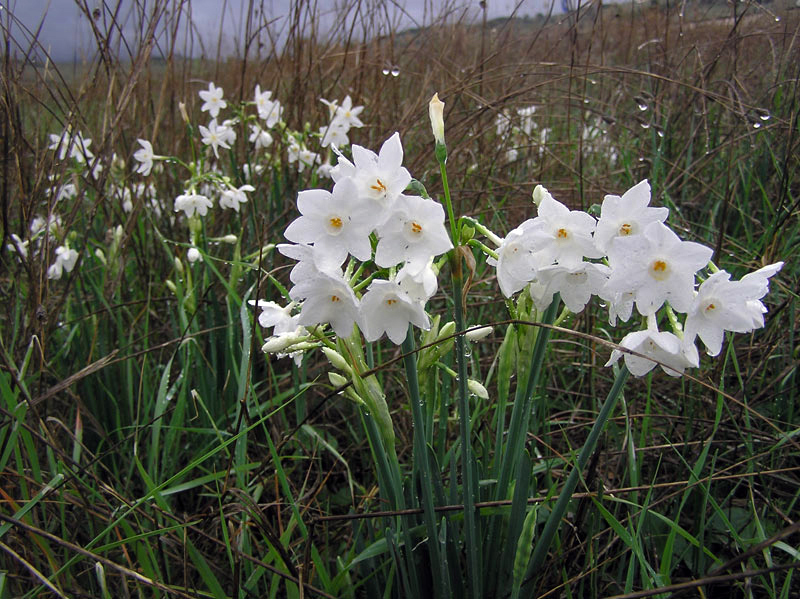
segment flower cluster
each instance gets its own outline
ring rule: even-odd
[[[321,189],[304,190],[299,193],[297,203],[300,216],[288,225],[284,235],[292,243],[277,246],[280,252],[298,262],[289,273],[293,285],[288,294],[293,303],[283,309],[267,303],[270,316],[262,318],[262,325],[275,328],[263,351],[290,354],[309,340],[306,327],[329,324],[337,336],[349,337],[357,325],[368,341],[375,341],[385,334],[395,344],[403,343],[410,324],[426,330],[431,324],[423,306],[437,289],[437,272],[432,260],[453,247],[445,226],[445,214],[442,205],[430,199],[404,193],[412,179],[410,173],[402,166],[403,150],[399,135],[395,133],[382,146],[378,154],[357,145],[352,146],[352,162],[340,154],[331,174],[335,183],[332,192]],[[378,268],[361,282],[368,261]],[[341,269],[350,256],[346,269]]]
[[[526,287],[537,309],[546,309],[557,292],[569,310],[577,314],[595,294],[607,304],[610,325],[630,319],[634,308],[647,321],[646,329],[628,335],[620,342],[621,346],[657,360],[668,374],[677,376],[690,366],[698,366],[699,358],[695,340],[699,337],[710,355],[719,355],[724,331],[747,332],[763,326],[766,309],[760,300],[766,295],[770,277],[780,270],[782,263],[772,264],[745,276],[739,281],[730,281],[730,274],[709,264],[713,250],[698,243],[681,240],[665,223],[669,209],[650,207],[650,185],[643,180],[621,196],[607,195],[602,204],[599,220],[582,211],[571,211],[539,185],[534,192],[534,200],[538,205],[538,216],[524,222],[505,236],[489,263],[496,267],[499,286],[507,298]],[[650,371],[657,363],[625,351],[626,365],[633,374],[640,376]],[[658,331],[657,313],[666,306],[675,332]],[[707,266],[712,273],[696,289],[696,278]],[[674,316],[676,312],[687,314],[682,328]],[[615,349],[608,364],[618,360],[624,352]]]

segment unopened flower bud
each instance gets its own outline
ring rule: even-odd
[[[468,331],[465,334],[466,339],[473,341],[477,341],[482,339],[489,335],[493,330],[493,326],[486,326]]]
[[[165,282],[166,287],[174,294],[177,294],[177,288],[174,282],[168,279]]]
[[[300,336],[293,332],[287,332],[269,337],[262,347],[262,351],[265,353],[285,353],[287,349],[300,342],[305,340],[307,336]]]
[[[238,239],[237,235],[229,234],[224,236],[219,240],[225,243],[231,244],[235,244],[238,240]]]
[[[472,379],[468,379],[467,384],[469,392],[481,399],[485,400],[489,398],[488,392],[482,384],[477,381]]]
[[[202,255],[196,247],[191,247],[187,252],[187,258],[190,263],[194,263],[202,260]]]
[[[322,350],[325,355],[333,366],[339,370],[348,374],[352,374],[352,369],[351,367],[340,353],[328,347],[323,347]]]
[[[443,115],[444,103],[439,98],[436,92],[429,102],[429,113],[433,134],[437,145],[445,145]]]
[[[334,387],[342,387],[348,383],[348,379],[340,374],[335,372],[329,372],[328,375],[329,380]]]
[[[174,259],[174,267],[176,271],[179,275],[183,275],[184,273],[184,268],[181,260],[176,256]]]
[[[181,102],[180,101],[178,106],[181,116],[184,121],[187,125],[190,124],[190,120],[187,112],[185,103]]]
[[[539,183],[535,188],[532,194],[532,198],[535,205],[539,206],[544,199],[549,196],[552,197],[547,189]]]
[[[103,265],[107,265],[107,261],[104,253],[101,248],[96,248],[94,254],[101,262]]]

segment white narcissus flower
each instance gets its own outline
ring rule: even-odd
[[[248,304],[257,306],[262,310],[258,318],[259,325],[265,328],[273,328],[273,334],[297,331],[298,326],[297,321],[299,315],[292,315],[293,310],[298,305],[294,302],[290,302],[287,306],[281,306],[275,302],[262,300],[255,301],[250,299]]]
[[[47,278],[56,280],[61,278],[63,271],[70,272],[73,270],[79,255],[76,251],[65,246],[60,246],[55,249],[56,260],[48,269],[47,274]]]
[[[208,90],[202,90],[198,92],[200,97],[204,102],[201,107],[201,111],[208,111],[213,119],[216,119],[219,114],[220,110],[226,108],[227,103],[223,98],[224,90],[220,87],[216,87],[213,82],[210,82]]]
[[[320,154],[311,151],[304,147],[299,150],[297,157],[298,165],[298,172],[302,173],[306,167],[310,167],[321,162]]]
[[[13,233],[9,236],[11,237],[11,242],[6,246],[9,251],[14,251],[18,253],[21,259],[27,259],[28,255],[28,248],[30,241],[28,240],[22,240],[17,234]]]
[[[444,224],[445,214],[441,203],[415,196],[406,196],[401,194],[395,202],[390,217],[377,231],[379,239],[375,254],[375,261],[378,266],[390,267],[402,262],[406,263],[405,268],[412,272],[421,271],[428,263],[430,258],[445,253],[453,247]]]
[[[352,127],[360,128],[364,126],[358,116],[363,110],[364,106],[353,106],[351,97],[347,95],[340,106],[335,103],[329,104],[329,108],[333,107],[331,118],[331,125],[343,128],[346,133]]]
[[[196,213],[201,216],[205,216],[209,208],[213,207],[213,202],[205,196],[192,192],[188,192],[178,196],[175,201],[174,208],[175,212],[183,211],[187,217],[191,217]]]
[[[379,154],[357,145],[352,145],[352,151],[354,166],[352,177],[357,186],[357,192],[362,201],[367,201],[371,207],[366,210],[371,213],[376,227],[382,225],[390,215],[392,206],[397,198],[405,189],[411,181],[411,174],[402,166],[403,156],[403,150],[399,134],[395,132],[381,147]]]
[[[212,119],[207,128],[201,125],[198,127],[202,137],[201,141],[206,145],[211,145],[216,158],[219,158],[218,153],[218,148],[221,147],[226,149],[230,149],[230,146],[226,138],[228,127],[217,124],[216,119]]]
[[[535,248],[535,259],[538,264],[545,266],[555,263],[569,267],[577,265],[585,258],[600,258],[603,254],[595,248],[592,237],[597,222],[592,216],[582,211],[570,211],[565,205],[555,200],[545,189],[545,194],[538,206],[538,215],[533,220],[530,232]]]
[[[331,173],[334,167],[328,162],[323,162],[325,163],[320,164],[316,171],[318,176],[324,178],[328,178],[328,179],[332,178]]]
[[[353,291],[344,279],[324,273],[318,273],[317,277],[302,280],[290,290],[289,295],[295,301],[304,300],[298,320],[298,324],[306,326],[329,323],[338,337],[347,337],[352,334],[354,324],[358,324],[360,320],[358,301]]]
[[[341,147],[349,145],[349,139],[347,135],[347,128],[340,126],[334,122],[326,126],[320,127],[319,131],[320,141],[320,145],[324,148],[333,145],[337,147]]]
[[[144,176],[148,176],[153,168],[153,161],[155,157],[151,143],[150,141],[139,138],[137,141],[142,147],[133,154],[133,158],[140,163],[135,172]]]
[[[373,215],[363,208],[351,179],[345,179],[334,186],[333,193],[321,189],[300,191],[297,203],[301,216],[288,225],[284,235],[291,242],[314,244],[315,261],[324,270],[329,269],[331,265],[340,266],[349,254],[364,262],[372,256],[369,235],[374,225]]]
[[[698,335],[706,347],[708,355],[715,356],[720,353],[725,331],[745,333],[764,326],[763,314],[767,311],[760,300],[768,292],[768,279],[781,268],[783,263],[777,263],[748,274],[739,281],[730,281],[730,274],[725,271],[719,271],[713,274],[701,285],[687,314],[685,325],[685,337],[690,341]]]
[[[647,357],[639,356],[619,350],[614,350],[606,366],[613,364],[622,356],[629,371],[635,376],[640,377],[646,374],[655,367],[658,361],[666,374],[676,377],[682,375],[687,367],[697,367],[699,363],[699,356],[695,345],[690,342],[682,342],[674,333],[657,331],[655,317],[651,315],[648,319],[648,328],[644,330],[630,333],[621,340],[620,346],[642,354]]]
[[[397,345],[402,344],[406,337],[409,323],[425,330],[430,329],[430,322],[421,303],[412,300],[396,281],[374,280],[361,300],[360,311],[364,336],[368,342],[376,341],[385,332],[391,341]]]
[[[642,234],[647,225],[653,222],[664,222],[668,216],[669,210],[664,207],[649,207],[651,196],[650,186],[647,180],[643,180],[620,196],[612,195],[606,195],[601,206],[601,215],[594,234],[594,241],[597,248],[602,252],[606,252],[612,242],[616,239]]]
[[[277,244],[276,249],[283,255],[297,261],[297,262],[290,272],[289,277],[290,281],[294,284],[298,284],[302,281],[314,278],[321,272],[340,278],[343,276],[340,266],[326,261],[324,256],[316,257],[317,252],[312,245],[302,244]]]
[[[541,311],[548,307],[553,296],[556,292],[560,293],[562,301],[572,313],[580,313],[593,295],[597,294],[606,284],[610,270],[606,265],[587,262],[583,262],[569,267],[558,265],[541,268],[537,274],[537,280],[541,284],[546,286],[546,291],[532,287],[531,294],[535,301],[537,309]],[[538,297],[534,296],[538,293]]]
[[[256,151],[262,148],[268,148],[273,142],[272,136],[266,131],[262,129],[256,124],[250,124],[251,134],[249,137],[249,142],[253,143]]]
[[[533,258],[534,250],[534,241],[529,234],[533,221],[529,219],[508,233],[497,250],[498,259],[489,257],[486,263],[496,267],[498,283],[505,297],[510,297],[515,293],[523,288],[536,277],[537,266]]]
[[[279,101],[271,99],[271,91],[267,91],[261,92],[260,85],[256,85],[255,92],[255,102],[259,117],[265,121],[267,128],[272,128],[281,120],[283,109]]]
[[[710,248],[694,242],[683,241],[671,230],[659,221],[648,224],[642,235],[617,239],[609,249],[608,258],[612,271],[607,285],[602,293],[602,297],[614,297],[618,294],[629,292],[634,294],[637,311],[644,316],[655,313],[667,300],[676,311],[685,313],[690,309],[694,295],[695,273],[708,264],[713,252]]]
[[[219,202],[220,207],[225,208],[231,208],[238,212],[241,204],[247,203],[248,199],[245,192],[252,192],[256,189],[251,185],[247,184],[237,188],[231,188],[222,190]]]
[[[400,269],[394,279],[413,301],[418,302],[424,305],[436,292],[438,285],[437,274],[432,267],[432,259],[429,259],[427,265],[419,271],[410,270],[406,265]]]

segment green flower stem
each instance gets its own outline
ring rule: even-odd
[[[422,400],[420,394],[417,369],[416,350],[412,325],[409,325],[407,336],[402,345],[403,357],[409,393],[409,401],[411,405],[414,428],[413,439],[413,460],[414,468],[419,474],[422,493],[422,504],[426,528],[428,533],[428,546],[431,562],[430,567],[436,590],[435,596],[440,597],[450,596],[444,591],[451,586],[437,574],[441,569],[441,557],[437,529],[437,523],[432,493],[433,487],[426,444],[426,434],[425,419],[422,412]]]
[[[544,360],[544,355],[550,335],[550,329],[542,326],[538,331],[528,370],[527,380],[525,386],[517,385],[508,432],[508,440],[502,459],[495,499],[498,500],[505,499],[512,474],[522,450],[527,432],[527,426],[534,392],[537,386]],[[556,294],[541,319],[542,323],[548,325],[553,324],[560,302],[560,296]]]
[[[454,214],[447,176],[445,160],[440,159],[439,162],[445,202],[451,233],[451,238],[454,245],[459,244],[460,242],[460,232],[459,221],[456,220]]]
[[[436,143],[436,157],[440,167],[445,203],[451,230],[452,242],[456,247],[448,254],[453,285],[454,318],[457,334],[455,341],[458,377],[458,407],[460,423],[460,432],[463,498],[465,511],[465,536],[467,559],[467,569],[469,573],[468,587],[472,596],[478,599],[481,595],[480,573],[482,573],[475,508],[477,490],[471,443],[471,428],[467,381],[467,362],[464,337],[465,321],[462,296],[463,282],[462,259],[459,252],[460,236],[460,226],[454,215],[446,169],[447,150],[444,144]]]
[[[467,568],[470,578],[468,586],[476,599],[481,596],[481,587],[478,576],[482,572],[475,509],[477,485],[475,480],[471,442],[471,428],[467,381],[467,363],[464,334],[465,322],[462,299],[463,279],[461,257],[457,252],[451,252],[451,267],[453,286],[454,318],[457,334],[455,341],[458,377],[457,381],[458,391],[458,405],[460,424],[460,434],[462,465],[462,475],[467,561]]]
[[[600,435],[604,428],[615,406],[630,373],[624,363],[617,373],[614,383],[579,454],[575,465],[570,474],[534,548],[526,574],[526,579],[533,573],[539,570],[547,554],[550,545],[557,531],[580,478],[582,472],[594,451]]]

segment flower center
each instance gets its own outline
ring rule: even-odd
[[[376,178],[376,180],[375,184],[371,185],[371,189],[375,190],[377,192],[382,193],[386,193],[387,189],[384,183],[378,178]]]
[[[633,226],[629,223],[623,223],[619,228],[619,235],[622,236],[627,236],[632,234],[633,232]]]
[[[338,296],[334,294],[335,295],[331,295],[330,301],[333,303],[336,303],[341,301],[339,297]]]
[[[333,235],[337,235],[341,232],[343,225],[343,221],[341,217],[337,216],[329,216],[327,223],[327,229],[329,234]]]
[[[557,234],[556,235],[558,239],[563,240],[567,239],[569,237],[569,233],[566,229],[562,227],[557,230]]]
[[[388,306],[392,306],[397,303],[398,300],[393,298],[387,298],[385,301],[386,305]]]
[[[709,314],[713,313],[717,310],[717,306],[714,302],[713,300],[708,302],[704,308],[705,313]]]
[[[668,264],[665,260],[661,259],[655,259],[651,264],[649,270],[651,276],[658,281],[664,281],[669,277],[670,273],[670,269]]]

